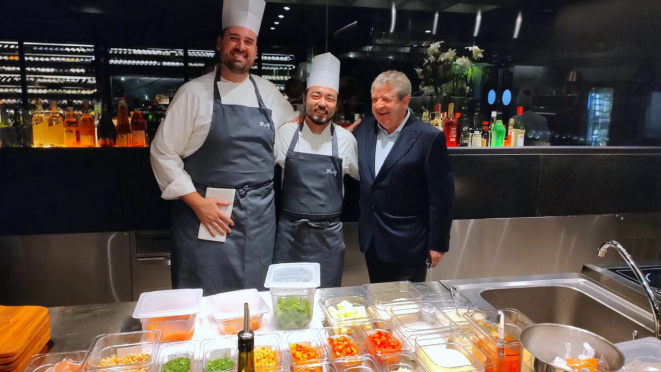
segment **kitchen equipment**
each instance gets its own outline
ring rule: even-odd
[[[195,329],[195,321],[197,313],[201,310],[202,294],[202,289],[180,289],[178,290],[171,290],[148,292],[141,294],[132,317],[141,320],[143,330],[153,330],[158,329],[162,331],[161,341],[166,342],[191,340]]]
[[[279,329],[296,329],[307,328],[312,320],[315,290],[320,286],[320,267],[318,263],[288,263],[270,265],[264,286],[270,290],[275,321],[275,326]]]
[[[261,327],[263,315],[271,310],[256,289],[243,290],[221,293],[207,298],[207,302],[212,312],[214,318],[222,334],[236,334],[244,327],[244,321],[243,317],[244,313],[244,303],[248,303],[251,315],[250,320],[250,330],[254,331]]]

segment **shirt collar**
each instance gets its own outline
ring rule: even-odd
[[[398,134],[402,131],[405,124],[408,120],[410,116],[410,111],[411,110],[407,109],[407,113],[405,117],[398,127],[390,134],[377,122],[378,127],[381,132],[386,136],[391,135],[396,133]]]

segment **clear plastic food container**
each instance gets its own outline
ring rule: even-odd
[[[53,368],[55,365],[67,361],[70,365],[71,363],[77,372],[76,365],[81,366],[88,354],[88,350],[81,350],[77,351],[46,354],[40,354],[33,356],[30,363],[23,372],[54,372],[55,368]],[[74,370],[72,369],[67,369],[65,365],[62,365],[62,369],[58,368],[56,369],[59,371],[69,372]]]
[[[473,304],[461,294],[440,293],[425,296],[427,300],[437,306],[444,314],[448,318],[462,331],[465,332],[470,333],[471,326],[467,319],[463,315],[474,308]]]
[[[320,284],[320,268],[318,263],[292,263],[288,264],[277,264],[269,266],[265,283],[265,287],[270,289],[272,300],[276,328],[286,330],[307,328],[312,320],[314,304],[314,296],[316,289]]]
[[[479,352],[479,349],[475,349],[471,352],[460,344],[449,342],[441,342],[432,338],[420,338],[416,340],[416,355],[421,364],[423,364],[429,372],[470,372],[475,371],[480,372],[485,371],[487,366],[476,358],[472,353]]]
[[[271,310],[256,289],[248,289],[218,294],[207,298],[207,302],[212,312],[214,318],[219,328],[220,333],[225,334],[236,334],[243,329],[244,325],[243,317],[244,311],[244,303],[248,303],[250,311],[250,330],[256,330],[261,327],[263,315]]]
[[[125,333],[106,334],[98,336],[93,342],[87,358],[83,364],[82,370],[86,371],[141,372],[145,372],[149,371],[157,364],[157,360],[159,353],[159,345],[161,334],[161,330],[154,330],[152,331],[141,331]]]
[[[319,332],[314,329],[307,329],[309,330],[304,330],[285,333],[284,338],[286,347],[289,351],[289,355],[292,366],[298,366],[323,362],[327,360],[327,356],[325,350],[324,343]]]
[[[289,365],[287,360],[280,350],[281,340],[280,335],[273,333],[255,334],[254,352],[255,358],[255,368],[256,372],[281,371],[286,370]]]
[[[338,372],[381,372],[380,363],[371,355],[360,355],[356,356],[352,356],[343,358],[335,359],[333,363],[335,366]]]
[[[153,330],[158,329],[162,331],[162,335],[161,342],[168,342],[189,340],[194,336],[196,315],[200,311],[202,298],[202,289],[182,289],[178,290],[169,290],[150,292],[146,292],[141,294],[132,317],[141,320],[143,330]]]
[[[616,345],[625,357],[625,365],[621,371],[626,372],[658,372],[661,368],[661,341],[651,337],[637,340],[620,343]]]
[[[319,302],[321,308],[324,312],[327,324],[331,326],[340,325],[348,326],[364,322],[369,322],[372,318],[369,314],[369,309],[373,306],[365,297],[359,296],[347,296],[345,297],[338,297],[321,300]]]
[[[184,341],[167,344],[162,346],[159,353],[159,372],[194,372],[196,359],[197,343],[190,341]]]
[[[382,370],[385,372],[426,372],[417,359],[415,354],[410,352],[403,352],[401,353],[396,353],[383,356],[379,358],[379,362],[380,362],[382,366]]]
[[[292,366],[292,372],[338,372],[334,364],[330,362],[322,362],[318,363],[315,363],[297,366]]]
[[[409,344],[412,349],[415,345],[415,339],[420,336],[432,333],[438,333],[456,330],[455,324],[449,320],[439,308],[427,301],[421,301],[401,305],[390,309],[391,321]]]
[[[363,354],[365,353],[363,342],[358,333],[357,330],[352,327],[345,327],[338,326],[334,327],[329,327],[321,329],[321,335],[323,339],[329,359],[335,359]]]
[[[367,352],[378,358],[389,354],[400,353],[404,351],[410,351],[409,345],[405,342],[403,338],[394,328],[391,323],[387,321],[376,320],[371,322],[358,325],[364,344]]]
[[[390,320],[389,310],[393,307],[401,303],[420,301],[425,297],[420,292],[411,282],[405,281],[399,282],[377,283],[364,286],[367,292],[367,298],[373,306],[369,314],[375,319]]]
[[[201,344],[202,355],[200,359],[202,364],[200,369],[205,372],[226,371],[232,371],[236,369],[236,365],[238,361],[238,356],[237,337],[223,337],[221,338],[204,340]]]
[[[519,339],[520,333],[526,328],[535,324],[531,320],[517,310],[511,309],[502,309],[504,310],[482,311],[473,311],[465,314],[466,319],[471,323],[471,339],[479,348],[483,350],[494,363],[494,368],[487,369],[488,372],[505,372],[513,370],[519,370],[521,362],[521,345]],[[503,314],[504,318],[504,334],[499,336],[499,312]]]

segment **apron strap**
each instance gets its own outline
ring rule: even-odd
[[[335,132],[335,128],[333,123],[330,123],[331,129],[332,154],[333,157],[338,158],[339,156],[338,145],[337,140],[337,136]],[[294,151],[299,139],[300,133],[302,131],[304,123],[299,125],[298,129],[295,133],[289,145],[288,152],[294,152]]]
[[[221,68],[219,67],[218,66],[214,80],[214,100],[217,100],[222,102],[218,86],[218,84],[220,80],[220,74]]]
[[[249,78],[254,88],[259,107],[263,112],[265,117],[272,127],[275,129],[275,126],[272,119],[270,115],[266,114],[268,109],[264,103],[264,102],[253,77],[249,73]],[[222,103],[222,101],[219,90],[218,85],[220,81],[220,74],[221,68],[218,66],[214,80],[214,99]]]
[[[262,109],[263,112],[267,120],[274,129],[276,128],[271,117],[271,115],[268,115],[268,109],[264,103],[263,100],[256,83],[252,75],[250,74],[249,73],[249,78],[253,85],[260,109]]]

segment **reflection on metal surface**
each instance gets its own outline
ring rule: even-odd
[[[66,234],[52,235],[10,236],[0,237],[0,302],[4,305],[32,304],[36,305],[51,306],[131,301],[131,282],[129,236],[126,232],[115,233]]]
[[[614,293],[591,281],[584,278],[579,274],[561,274],[515,277],[453,280],[442,281],[445,286],[452,287],[479,308],[516,308],[537,323],[550,322],[579,327],[601,335],[612,342],[620,342],[630,340],[634,331],[645,337],[654,335],[653,329],[654,323],[649,312],[631,303]]]
[[[534,275],[569,272],[580,272],[584,264],[614,264],[622,261],[616,256],[599,259],[594,253],[594,248],[606,239],[616,239],[628,247],[633,258],[640,262],[661,260],[661,214],[633,214],[631,215],[608,215],[505,219],[459,220],[454,221],[451,232],[450,250],[444,257],[438,267],[432,270],[431,280],[494,277],[521,275]],[[347,242],[347,249],[352,249],[350,242]]]

